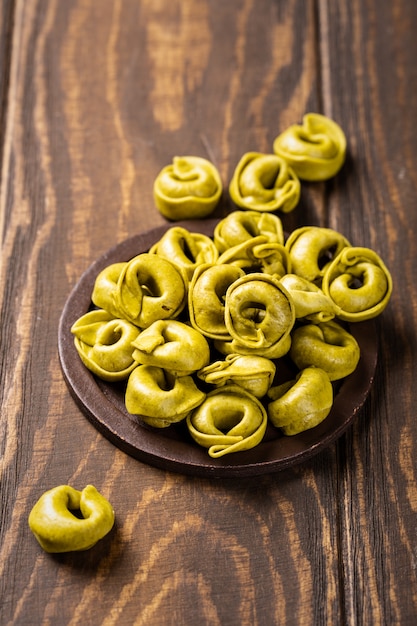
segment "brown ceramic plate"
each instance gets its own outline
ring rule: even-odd
[[[190,475],[213,477],[241,477],[258,475],[275,472],[309,459],[340,437],[354,419],[363,405],[372,385],[377,359],[377,336],[374,321],[352,324],[349,329],[360,345],[361,355],[359,364],[355,372],[342,381],[335,394],[335,400],[330,414],[319,426],[295,436],[282,436],[274,427],[269,427],[262,443],[248,451],[231,454],[217,459],[212,459],[204,448],[197,445],[189,436],[183,422],[165,429],[152,429],[125,411],[123,385],[103,382],[91,374],[82,363],[75,348],[70,328],[75,321],[91,308],[91,295],[96,276],[106,266],[115,262],[126,261],[150,248],[172,224],[169,224],[132,237],[117,245],[102,256],[83,274],[67,300],[59,325],[59,354],[64,375],[73,396],[85,415],[100,432],[120,449],[141,461],[163,469]],[[217,219],[204,221],[176,223],[191,231],[212,235]]]

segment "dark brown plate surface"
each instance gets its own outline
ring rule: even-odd
[[[252,476],[275,472],[309,459],[340,437],[358,414],[371,388],[377,360],[377,337],[375,323],[370,321],[351,324],[350,331],[358,341],[361,351],[360,362],[355,372],[345,379],[337,391],[331,413],[319,426],[295,436],[282,436],[273,428],[269,428],[262,443],[251,450],[232,454],[213,460],[206,450],[192,441],[183,423],[164,429],[152,429],[129,414],[125,409],[123,386],[101,381],[91,374],[82,363],[75,348],[70,328],[75,321],[90,309],[93,284],[98,273],[111,263],[129,260],[136,255],[146,251],[173,225],[169,224],[128,239],[117,245],[95,261],[82,276],[69,296],[62,314],[59,327],[59,355],[65,379],[74,398],[85,415],[102,434],[123,451],[141,461],[163,469],[190,475],[213,477],[237,477]],[[191,231],[212,235],[217,219],[204,221],[176,223]]]

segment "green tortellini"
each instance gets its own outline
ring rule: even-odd
[[[151,365],[141,365],[131,372],[127,384],[125,398],[125,404],[129,413],[137,416],[147,424],[156,428],[165,428],[184,419],[194,409],[204,401],[205,395],[196,385],[194,379],[190,376],[182,376],[178,377],[173,375],[162,368]]]
[[[119,278],[127,263],[125,262],[121,262],[112,264],[106,267],[97,275],[93,289],[92,296],[92,301],[95,306],[104,310],[116,317],[120,317],[120,311],[117,304],[117,286]]]
[[[297,206],[300,196],[300,182],[295,172],[286,160],[274,154],[264,154],[256,152],[249,152],[244,155],[239,162],[234,172],[229,188],[231,198],[236,205],[242,208],[262,212],[273,211],[290,212]]]
[[[135,257],[127,263],[119,263],[111,265],[100,272],[95,282],[92,295],[92,300],[95,305],[108,311],[114,315],[125,319],[141,328],[146,328],[156,320],[177,317],[184,308],[187,298],[187,287],[181,272],[167,259],[152,254],[144,253]]]
[[[233,247],[248,241],[257,236],[264,236],[269,243],[284,244],[284,235],[282,221],[278,216],[270,213],[262,213],[254,211],[246,211],[238,210],[230,213],[226,217],[219,221],[215,228],[213,237],[216,248],[222,253]]]
[[[232,247],[221,254],[217,262],[219,264],[223,264],[234,265],[244,269],[246,273],[251,272],[260,271],[278,277],[284,276],[290,270],[290,260],[289,255],[284,245],[273,242],[269,242],[265,236],[259,235]]]
[[[194,273],[189,289],[189,300],[188,305],[190,321],[193,327],[204,335],[213,339],[228,339],[230,336],[225,324],[225,298],[227,290],[237,279],[245,275],[243,270],[236,266],[227,264],[221,264],[215,265],[205,264],[199,266]]]
[[[256,347],[249,345],[245,345],[236,339],[226,340],[214,340],[214,347],[219,353],[225,356],[233,354],[237,354],[249,356],[258,355],[270,359],[279,359],[288,354],[291,344],[291,333],[283,336],[281,340],[270,346],[261,348],[261,347],[256,348]]]
[[[156,366],[168,371],[177,376],[190,375],[208,364],[210,357],[210,348],[206,339],[199,331],[184,323],[174,320],[158,320],[146,329],[142,331],[132,343],[134,348],[133,357],[138,363]]]
[[[150,253],[166,259],[179,268],[186,277],[187,283],[191,280],[195,270],[200,265],[206,263],[215,263],[219,257],[219,253],[212,239],[204,234],[191,232],[185,228],[179,226],[175,226],[168,229],[167,231],[155,245],[151,247]]]
[[[271,421],[276,427],[282,429],[283,433],[288,436],[294,435],[317,426],[327,417],[331,410],[333,403],[333,387],[326,372],[316,367],[307,367],[299,372],[295,379],[271,388],[268,394],[272,401],[268,406],[268,414]]]
[[[254,248],[253,250],[255,261],[255,268],[259,267],[262,272],[273,276],[276,278],[280,278],[289,272],[291,268],[291,263],[290,258],[285,246],[277,243],[271,243],[261,243]]]
[[[87,485],[81,492],[68,485],[60,485],[43,493],[30,512],[28,522],[30,528],[40,546],[48,553],[60,553],[84,551],[90,549],[112,529],[115,519],[115,514],[111,503],[92,485]]]
[[[360,360],[360,347],[351,331],[351,323],[372,318],[384,310],[392,294],[392,278],[380,257],[370,249],[353,247],[342,234],[330,228],[304,226],[285,236],[280,218],[258,206],[234,211],[218,222],[212,238],[179,225],[169,227],[149,251],[135,256],[130,261],[111,264],[98,274],[92,292],[92,302],[97,308],[80,317],[72,326],[75,346],[83,363],[97,376],[111,382],[124,380],[126,410],[151,427],[164,428],[183,420],[192,440],[206,448],[213,458],[250,449],[262,441],[268,424],[288,437],[313,428],[323,421],[331,411],[335,383],[354,372]],[[266,201],[269,193],[276,194],[279,176],[290,169],[263,155],[252,153],[242,161],[241,179]],[[291,380],[278,384],[289,369],[298,371]],[[329,143],[320,136],[316,146],[318,152]],[[321,131],[310,121],[308,126],[320,135]],[[318,159],[322,176],[324,164]],[[190,186],[195,182],[190,170]],[[290,210],[284,203],[280,211]]]
[[[205,382],[219,387],[228,384],[235,384],[242,387],[251,393],[256,397],[261,398],[265,396],[273,381],[276,371],[276,366],[272,360],[256,355],[252,356],[248,356],[237,354],[231,354],[226,356],[225,360],[216,361],[208,365],[198,372],[198,377]]]
[[[358,343],[351,333],[341,326],[338,322],[333,320],[316,324],[310,323],[296,328],[292,334],[292,343],[289,354],[291,358],[300,370],[311,365],[325,370],[332,381],[346,377],[356,369],[360,356],[360,349]]]
[[[257,398],[239,386],[228,385],[209,392],[199,407],[187,416],[186,421],[189,432],[193,439],[200,445],[208,449],[209,455],[215,459],[226,454],[250,449],[259,444],[265,434],[268,418],[265,408]]]
[[[303,125],[292,125],[274,139],[273,148],[274,152],[288,162],[300,179],[310,181],[324,181],[336,175],[344,163],[346,155],[346,138],[344,133],[337,123],[325,116],[315,113],[309,113],[303,116]]]
[[[376,317],[385,309],[390,299],[392,291],[392,279],[389,271],[377,253],[367,248],[359,247],[351,247],[341,251],[340,253],[327,268],[323,280],[323,290],[332,300],[337,308],[337,315],[342,320],[353,322],[366,320]]]
[[[231,337],[243,347],[258,350],[267,349],[285,342],[291,331],[295,321],[295,314],[293,301],[283,286],[271,276],[263,273],[252,273],[244,276],[235,281],[229,288],[226,294],[225,305],[225,323]]]
[[[223,189],[220,174],[214,165],[206,159],[194,156],[176,156],[170,165],[163,168],[154,181],[154,199],[156,206],[163,216],[173,221],[192,219],[199,219],[207,217],[213,212],[221,197]]]
[[[316,285],[310,281],[295,274],[286,273],[280,280],[281,284],[285,287],[293,299],[295,310],[295,315],[297,319],[302,319],[309,320],[313,322],[324,322],[334,318],[336,313],[336,308],[332,300]]]
[[[140,332],[138,328],[126,320],[113,318],[108,312],[100,309],[90,311],[76,321],[71,327],[71,331],[74,336],[74,343],[81,360],[87,368],[101,379],[112,382],[126,379],[137,364],[133,356],[133,342],[138,336]]]
[[[289,236],[285,244],[285,246],[289,254],[291,263],[291,272],[296,274],[312,282],[321,283],[323,277],[327,269],[334,257],[338,255],[342,249],[350,245],[349,241],[340,233],[330,228],[308,226],[296,229]]]

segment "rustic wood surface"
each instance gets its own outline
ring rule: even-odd
[[[122,624],[293,625],[414,624],[417,616],[417,434],[415,376],[417,309],[416,264],[417,192],[417,3],[412,0],[353,0],[344,3],[331,0],[4,0],[0,1],[1,309],[0,624]],[[372,247],[380,253],[392,272],[395,287],[390,306],[378,320],[379,358],[373,390],[355,423],[339,441],[307,463],[281,473],[254,478],[210,480],[166,472],[137,461],[117,449],[93,428],[73,401],[61,373],[57,349],[58,322],[67,297],[83,271],[106,250],[132,234],[166,223],[153,205],[152,184],[157,172],[177,154],[194,154],[213,160],[226,184],[239,158],[247,151],[269,152],[275,135],[309,111],[322,112],[338,121],[347,134],[349,154],[342,172],[329,183],[304,184],[300,206],[283,220],[287,229],[310,224],[334,227],[356,244]],[[43,491],[61,483],[81,489],[90,482],[112,501],[117,517],[115,529],[89,552],[53,556],[43,552],[28,529],[27,516]],[[224,215],[231,209],[226,194],[217,214]]]

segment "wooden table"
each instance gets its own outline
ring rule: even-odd
[[[0,624],[273,625],[414,624],[417,613],[417,423],[415,411],[417,173],[417,3],[412,0],[355,0],[346,3],[327,0],[123,0],[2,0],[0,9],[1,45],[0,101],[1,159],[1,492]],[[152,188],[155,175],[176,155],[197,155],[210,159],[218,168],[226,188],[238,159],[248,151],[270,152],[274,137],[309,111],[321,112],[339,122],[348,139],[348,158],[340,174],[326,183],[304,183],[299,207],[282,219],[286,230],[305,225],[329,226],[343,233],[352,243],[376,249],[391,270],[395,286],[390,305],[377,321],[379,357],[374,384],[365,405],[345,435],[306,463],[269,475],[214,480],[165,471],[130,457],[95,430],[71,397],[60,367],[57,343],[59,319],[71,289],[94,260],[126,237],[166,223],[154,206]],[[89,552],[51,556],[42,551],[28,528],[27,515],[43,491],[64,483],[80,489],[91,482],[112,502],[117,516],[113,531]],[[233,208],[226,191],[216,216],[224,216]]]

